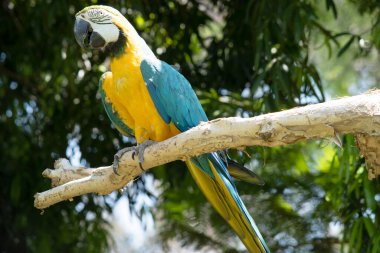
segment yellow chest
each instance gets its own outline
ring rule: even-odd
[[[137,143],[141,143],[147,140],[161,141],[171,137],[179,133],[178,129],[172,124],[167,124],[164,122],[156,109],[147,89],[140,70],[141,58],[131,53],[130,55],[128,52],[124,55],[111,61],[112,82],[106,87],[104,87],[106,95],[113,105],[114,110],[118,113],[124,123],[130,127],[134,131]]]

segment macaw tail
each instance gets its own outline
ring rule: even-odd
[[[225,164],[220,156],[216,153],[210,153],[189,159],[186,163],[194,179],[208,200],[222,217],[224,218],[237,234],[250,252],[253,253],[268,253],[270,252],[254,221],[248,212],[237,191],[231,177],[228,172]]]

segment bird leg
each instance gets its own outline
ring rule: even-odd
[[[157,142],[150,140],[148,140],[142,143],[137,146],[124,148],[120,150],[114,155],[113,170],[115,174],[119,175],[118,170],[119,165],[119,161],[123,154],[129,152],[129,151],[133,151],[132,156],[133,161],[136,155],[138,155],[138,160],[140,169],[144,171],[145,171],[142,166],[142,162],[144,161],[144,153],[145,149],[155,143]]]

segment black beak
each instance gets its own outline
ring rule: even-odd
[[[74,29],[74,31],[75,37],[79,45],[83,48],[90,48],[95,49],[102,48],[105,46],[106,42],[100,35],[99,33],[93,31],[93,30],[89,22],[79,18],[77,18],[75,22]]]
[[[77,18],[75,22],[74,28],[74,32],[77,43],[83,48],[87,48],[89,44],[88,35],[90,33],[91,33],[90,29],[91,27],[89,23],[81,19]]]

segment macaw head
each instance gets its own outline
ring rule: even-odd
[[[77,13],[74,28],[75,37],[78,43],[82,48],[89,49],[100,49],[124,46],[126,39],[125,31],[128,30],[129,23],[121,13],[115,9],[111,7],[99,5],[93,5],[85,8]]]

